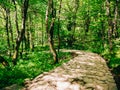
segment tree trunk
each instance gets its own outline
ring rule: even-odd
[[[90,22],[89,10],[88,10],[85,16],[85,36],[86,36],[89,30]]]
[[[43,23],[44,20],[42,16],[42,36],[41,41],[43,47],[44,44],[44,21]]]
[[[50,33],[48,33],[48,39],[50,47],[50,49],[53,55],[54,63],[54,64],[58,63],[58,56],[54,46],[53,36],[54,28],[54,20],[52,20],[50,27]]]
[[[118,35],[117,29],[117,25],[118,13],[118,2],[119,4],[118,0],[115,1],[114,9],[115,7],[114,11],[114,15],[113,26],[113,32],[112,30],[114,38],[118,37],[117,33]]]
[[[29,35],[30,33],[30,50],[33,51],[34,49],[34,35],[35,37],[34,33],[35,33],[32,28],[34,27],[32,27],[33,25],[32,18],[30,14],[29,17],[30,26],[29,27],[30,31]]]
[[[29,25],[29,21],[27,21],[26,28],[25,36],[24,40],[25,46],[25,50],[29,50],[30,48],[30,32],[29,28],[30,30]]]
[[[17,37],[19,34],[19,27],[18,22],[17,9],[16,2],[17,1],[13,0],[15,11],[15,21],[16,25]]]
[[[6,27],[5,25],[6,29],[7,40],[8,48],[8,53],[11,57],[10,45],[10,41],[9,30],[9,13],[10,13],[8,8],[5,7],[6,15],[5,19],[6,23]]]
[[[15,50],[14,49],[14,44],[13,35],[13,31],[11,21],[11,17],[9,12],[9,26],[11,38],[11,46],[12,44],[11,51]]]
[[[69,33],[69,38],[67,39],[68,45],[69,47],[73,47],[72,46],[75,41],[75,37],[74,37],[76,26],[77,13],[79,6],[79,0],[75,0],[74,2],[74,6],[71,14],[73,15],[68,16],[68,23],[67,27],[68,31],[71,31],[70,35]]]
[[[15,51],[13,57],[13,64],[16,65],[17,63],[17,61],[16,61],[18,57],[20,44],[24,37],[25,33],[25,29],[27,16],[27,13],[29,0],[24,0],[23,7],[22,20],[22,28],[20,33],[17,38],[16,42]]]
[[[60,44],[60,31],[61,27],[60,24],[61,26],[60,21],[60,16],[61,12],[62,0],[60,0],[60,3],[58,15],[58,52],[59,54]]]
[[[53,0],[48,0],[48,7],[46,11],[46,31],[48,36],[48,40],[51,52],[52,52],[54,61],[54,64],[58,63],[58,56],[56,51],[54,47],[54,43],[53,38],[54,27],[55,17],[56,13],[54,12],[55,10],[53,6]],[[50,18],[50,16],[51,16],[51,17]],[[49,25],[49,23],[50,23],[50,24]]]
[[[112,52],[113,45],[112,42],[112,34],[113,28],[113,24],[111,16],[110,7],[110,0],[106,0],[106,12],[108,19],[108,36],[109,50],[111,54]]]
[[[33,51],[34,49],[34,37],[33,39],[34,35],[34,32],[32,31],[30,31],[30,50]]]

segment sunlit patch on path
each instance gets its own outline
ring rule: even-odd
[[[26,88],[23,90],[117,90],[115,82],[112,75],[109,70],[104,59],[98,55],[93,53],[81,51],[75,50],[67,50],[68,53],[69,52],[73,52],[77,54],[79,54],[74,58],[69,61],[70,62],[65,63],[61,66],[49,72],[46,72],[40,75],[33,80],[28,83],[26,83]],[[65,51],[67,51],[66,50],[62,50]]]

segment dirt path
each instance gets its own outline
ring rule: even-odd
[[[105,60],[98,55],[96,54],[82,51],[74,50],[67,50],[67,51],[75,53],[79,55],[77,56],[69,61],[70,62],[65,63],[61,66],[57,68],[56,69],[49,72],[46,72],[40,75],[30,82],[26,83],[26,88],[23,90],[117,90],[115,82],[112,75],[111,74],[106,64]]]

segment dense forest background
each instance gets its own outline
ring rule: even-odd
[[[38,67],[42,64],[44,64],[41,69],[41,73],[49,70],[52,66],[57,66],[60,61],[60,58],[65,59],[67,56],[67,60],[71,55],[68,53],[61,53],[59,49],[70,49],[85,50],[94,52],[99,54],[106,59],[107,63],[110,68],[115,68],[120,66],[120,0],[0,0],[0,63],[1,61],[0,70],[1,68],[0,75],[0,82],[2,81],[1,87],[14,83],[23,82],[20,78],[18,81],[18,77],[24,79],[28,77],[32,78],[39,74]],[[12,81],[6,82],[6,77],[8,80],[8,76]],[[33,74],[30,74],[25,70],[29,70]],[[51,49],[51,53],[45,52]],[[35,69],[31,69],[36,65]],[[55,65],[50,65],[51,62]],[[14,77],[17,81],[13,80]],[[117,70],[115,73],[119,73]],[[21,76],[19,75],[24,74]]]

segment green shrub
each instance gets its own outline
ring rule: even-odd
[[[50,53],[46,52],[37,52],[33,51],[35,52],[31,52],[26,56],[28,57],[24,56],[23,56],[24,58],[23,59],[19,59],[17,65],[11,68],[11,70],[7,70],[6,68],[1,68],[0,66],[1,71],[0,69],[0,88],[2,88],[6,86],[13,85],[11,84],[16,84],[23,85],[24,79],[28,78],[32,79],[36,77],[38,75],[44,72],[46,72],[53,69],[58,66],[62,64],[62,63],[67,61],[71,56],[70,57],[70,53],[63,53],[61,52],[59,53],[60,63],[55,65],[51,64],[53,63],[52,55]]]

